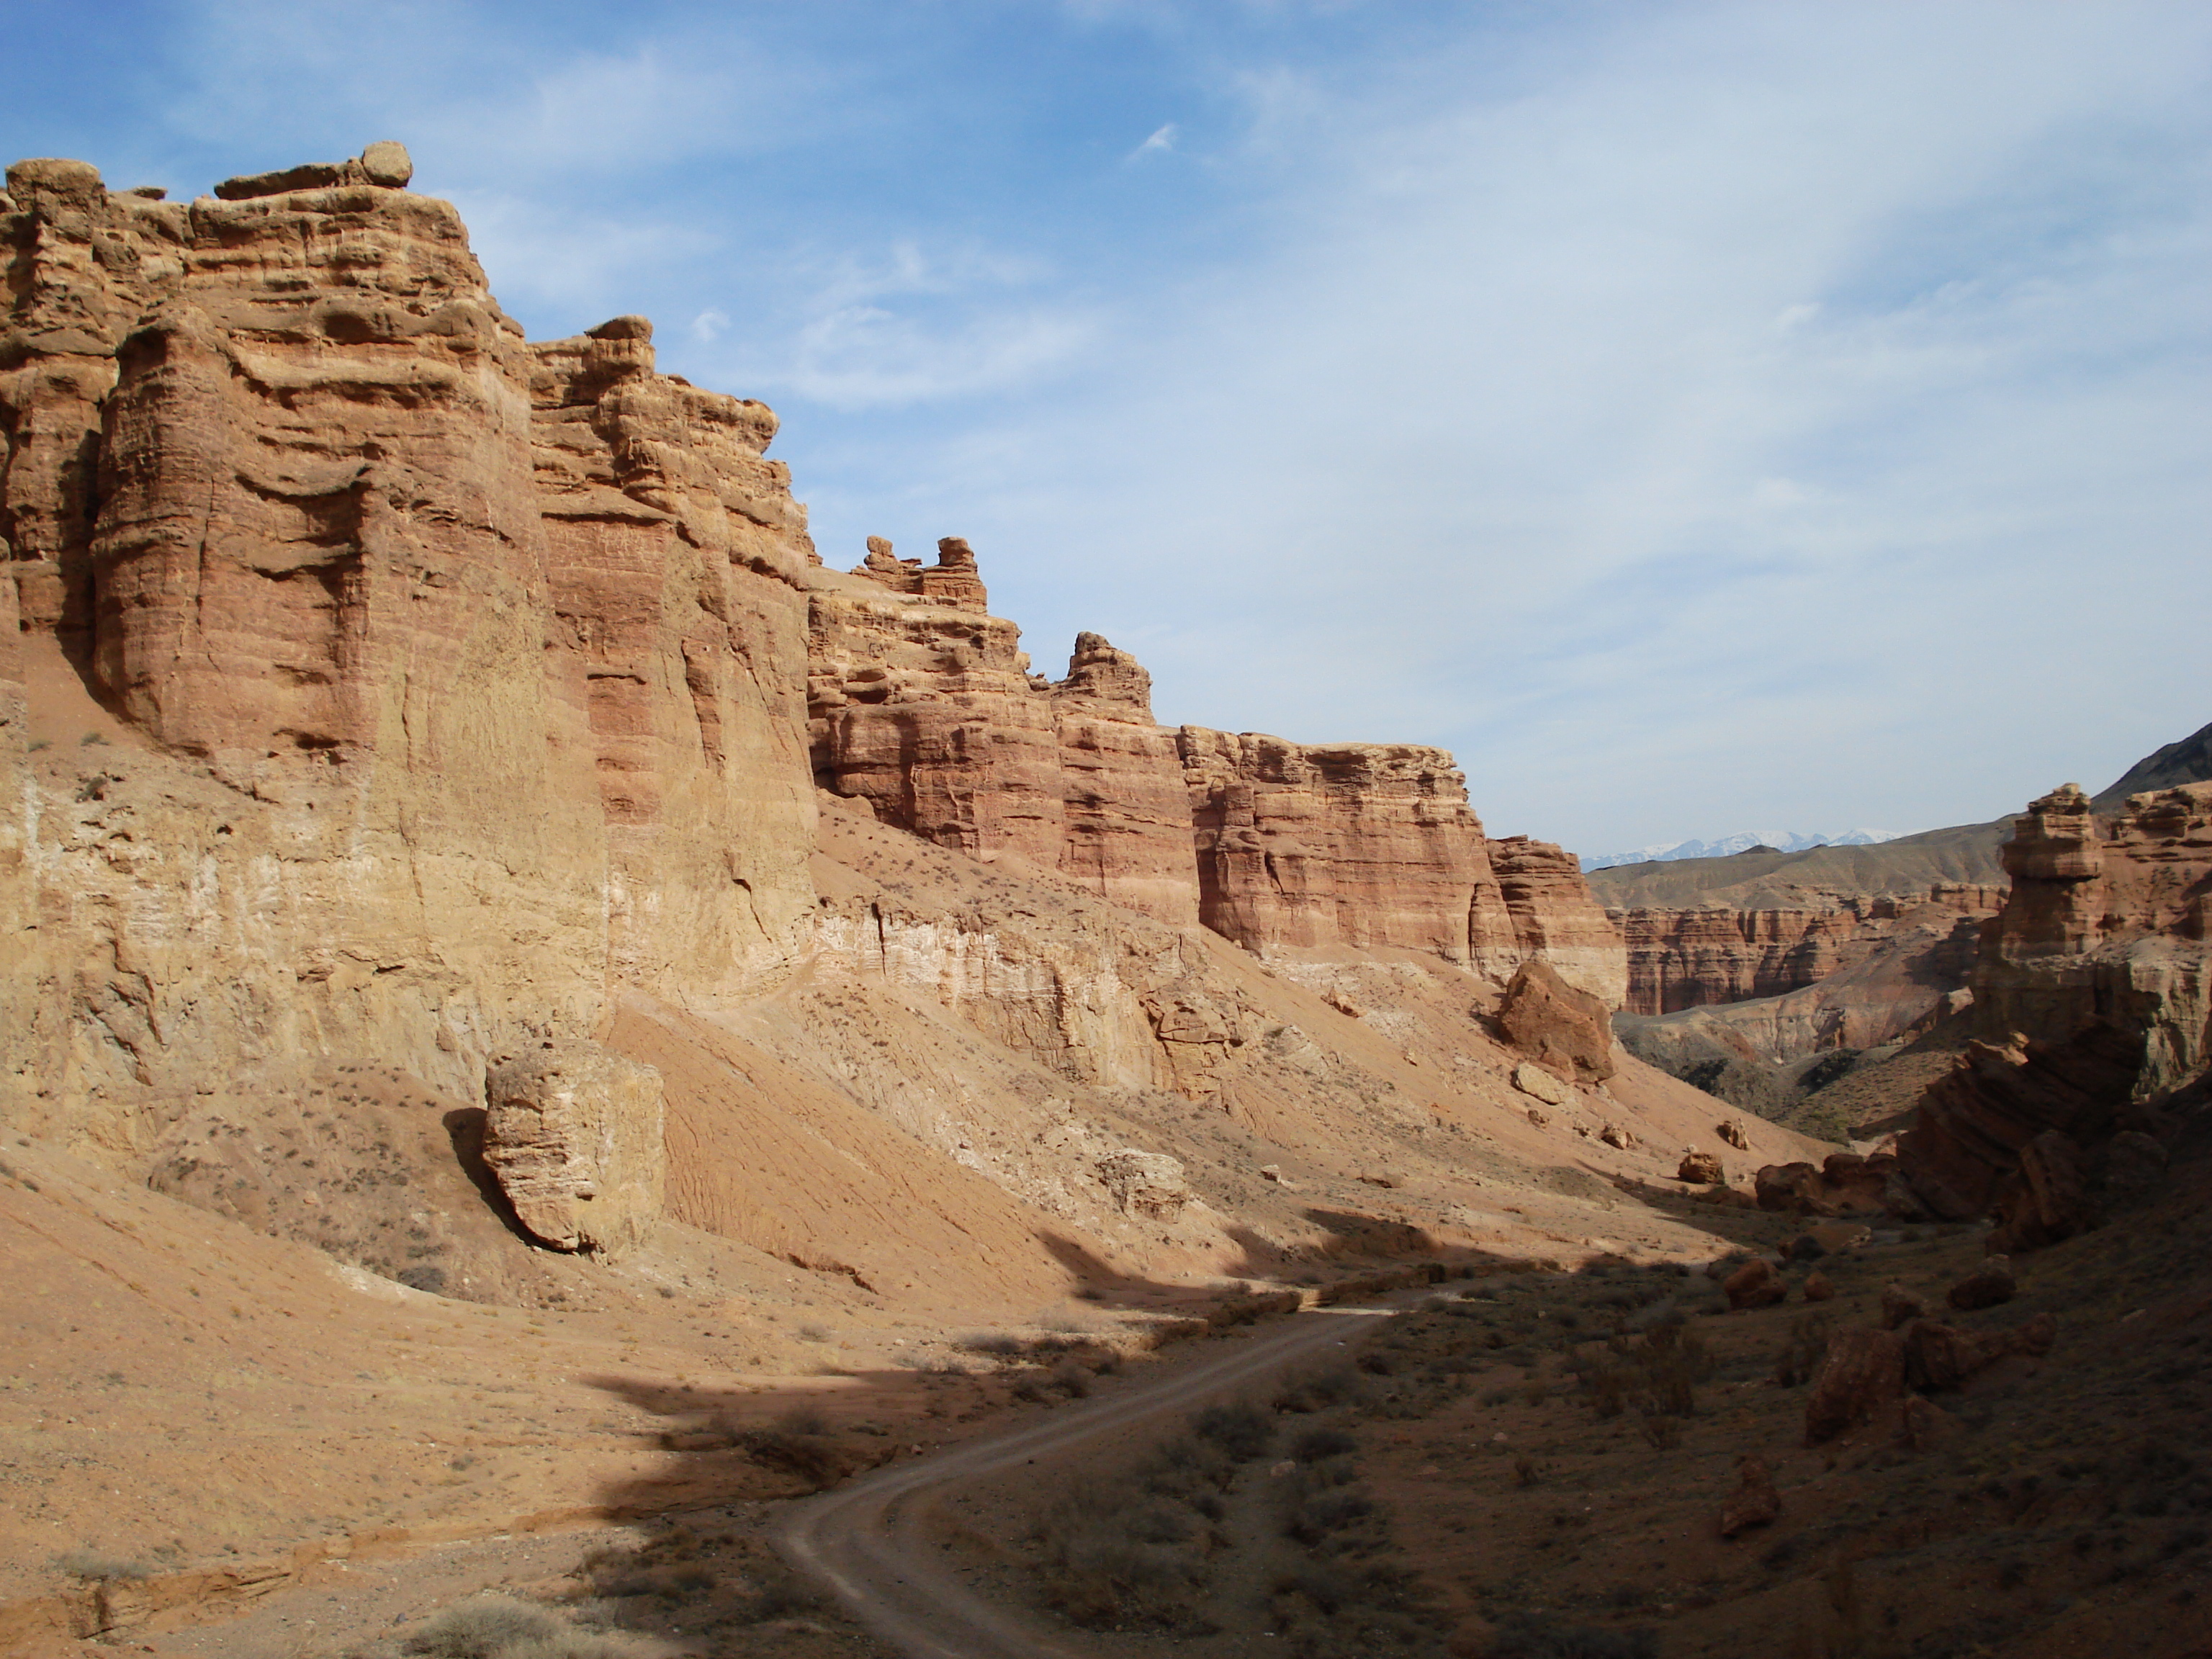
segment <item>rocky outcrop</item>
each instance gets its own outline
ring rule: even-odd
[[[1540,959],[1524,963],[1516,969],[1500,1004],[1497,1018],[1508,1042],[1519,1052],[1565,1079],[1585,1083],[1599,1083],[1614,1074],[1611,1033],[1606,1005],[1595,995],[1569,984],[1550,963]]]
[[[1629,990],[1620,933],[1592,896],[1574,855],[1551,843],[1514,836],[1489,842],[1490,861],[1519,959],[1547,961],[1567,982],[1595,995],[1611,1010],[1623,1006]],[[1470,934],[1477,940],[1492,939],[1489,972],[1501,971],[1504,941],[1494,923],[1484,921],[1487,908],[1479,894]]]
[[[1279,738],[1185,726],[1178,738],[1196,837],[1200,917],[1214,931],[1257,953],[1335,945],[1415,950],[1464,963],[1472,962],[1469,916],[1478,893],[1492,884],[1480,827],[1467,801],[1463,779],[1445,751],[1417,746],[1376,744],[1300,745]]]
[[[1504,980],[1525,961],[1545,960],[1567,982],[1617,1007],[1625,987],[1619,938],[1592,899],[1571,854],[1523,836],[1488,841],[1467,800],[1464,779],[1444,750],[1407,745],[1299,745],[1275,738],[1185,726],[1179,736],[1197,836],[1200,917],[1211,928],[1257,952],[1340,946],[1419,951]]]
[[[1014,624],[988,615],[972,554],[963,543],[946,542],[934,570],[894,561],[886,544],[848,580],[822,579],[812,597],[809,630],[809,710],[814,779],[833,793],[867,801],[880,819],[969,855],[1012,854],[1043,869],[1059,871],[1103,897],[1178,926],[1198,921],[1197,876],[1176,736],[1152,720],[1149,678],[1133,659],[1094,634],[1079,636],[1066,678],[1057,684],[1031,674]]]
[[[639,1243],[661,1216],[666,1178],[661,1080],[653,1068],[617,1057],[591,1043],[546,1043],[493,1068],[488,1076],[483,1156],[523,1225],[538,1239],[563,1251],[610,1252]]]
[[[1126,1148],[1113,1152],[1098,1162],[1097,1173],[1120,1211],[1172,1224],[1192,1200],[1182,1163],[1171,1156]]]
[[[2212,1064],[2212,946],[2207,944],[2212,893],[2212,783],[2135,795],[2118,817],[2100,818],[2080,788],[2069,785],[2033,803],[2003,850],[2013,891],[1987,936],[1974,975],[1973,1019],[1981,1032],[1949,1073],[1929,1088],[1900,1146],[1899,1212],[1961,1218],[2002,1211],[2012,1249],[2029,1249],[2088,1224],[2090,1207],[2080,1169],[2121,1132],[2155,1133],[2166,1122],[2159,1103]]]
[[[1158,723],[1144,667],[1097,635],[1079,635],[1063,678],[1033,673],[1013,624],[992,616],[973,549],[948,537],[927,565],[877,543],[853,572],[817,560],[763,407],[658,373],[650,324],[633,316],[534,345],[497,306],[452,206],[409,192],[404,152],[379,144],[358,157],[241,179],[189,204],[111,191],[82,163],[21,163],[0,205],[7,325],[0,341],[0,922],[15,948],[0,986],[0,1079],[10,1123],[136,1168],[185,1122],[244,1121],[241,1103],[372,1055],[444,1109],[489,1102],[488,1158],[538,1237],[572,1250],[633,1242],[657,1202],[644,1160],[652,1090],[610,1056],[620,1038],[666,1055],[671,1212],[801,1262],[854,1262],[823,1241],[853,1212],[803,1189],[781,1194],[775,1224],[744,1215],[749,1170],[702,1164],[768,1135],[779,1100],[869,1144],[868,1213],[894,1215],[908,1137],[1000,1182],[991,1272],[1011,1286],[1058,1272],[1022,1207],[1034,1193],[1072,1228],[1199,1252],[1218,1223],[1143,1170],[1109,1205],[1098,1160],[1162,1133],[1127,1103],[1188,1121],[1193,1104],[1289,1146],[1328,1112],[1416,1146],[1456,1147],[1460,1116],[1510,1087],[1488,1018],[1516,971],[1581,1023],[1563,1070],[1601,1074],[1602,1009],[1625,985],[1620,946],[1568,855],[1537,842],[1486,838],[1449,754],[1414,745],[1309,745]],[[721,1023],[821,1012],[845,995],[898,1038],[809,1031],[769,1066]],[[775,1169],[835,1170],[836,1158],[783,1126]],[[966,1091],[1024,1127],[978,1141]],[[988,1082],[939,1075],[939,1043]],[[960,1229],[932,1199],[930,1237]]]
[[[489,295],[453,208],[369,179],[187,205],[108,192],[82,163],[27,162],[10,170],[11,210],[0,222],[10,298],[0,392],[8,453],[0,514],[28,654],[125,738],[98,771],[39,755],[10,783],[10,798],[36,801],[21,880],[46,919],[16,973],[40,988],[35,1014],[0,1037],[36,1123],[87,1131],[137,1109],[161,1120],[215,1079],[229,1088],[320,1054],[380,1050],[424,1077],[474,1094],[488,1051],[530,1030],[582,1029],[603,995],[605,842],[574,678],[546,646],[551,623],[531,467],[528,350]]]
[[[1754,1190],[1759,1208],[1774,1212],[1833,1217],[1879,1212],[1882,1208],[1896,1165],[1895,1158],[1884,1152],[1868,1156],[1839,1152],[1827,1157],[1820,1168],[1803,1162],[1762,1167],[1756,1172]]]

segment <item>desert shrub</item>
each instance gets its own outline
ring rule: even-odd
[[[1219,1513],[1218,1498],[1212,1497],[1234,1480],[1237,1464],[1218,1444],[1181,1436],[1162,1443],[1142,1468],[1138,1478],[1147,1492],[1176,1498],[1214,1516]]]
[[[78,1547],[56,1556],[53,1565],[61,1571],[90,1583],[144,1580],[152,1571],[144,1564],[87,1547]]]
[[[1357,1441],[1352,1435],[1340,1429],[1322,1427],[1307,1430],[1299,1435],[1292,1443],[1291,1455],[1300,1461],[1310,1463],[1348,1455],[1357,1450]]]
[[[1052,1367],[1049,1375],[1050,1382],[1074,1399],[1085,1397],[1091,1392],[1092,1375],[1089,1368],[1073,1358],[1064,1358]]]
[[[818,1436],[830,1432],[830,1425],[827,1414],[817,1406],[800,1404],[792,1407],[778,1415],[772,1425],[778,1431],[796,1436]]]
[[[1264,1455],[1274,1438],[1274,1426],[1268,1415],[1248,1400],[1207,1407],[1194,1415],[1190,1421],[1193,1432],[1200,1439],[1213,1443],[1237,1462],[1248,1462]]]
[[[1310,1547],[1322,1544],[1328,1537],[1376,1513],[1373,1499],[1358,1488],[1346,1487],[1315,1492],[1302,1498],[1286,1516],[1282,1525],[1285,1534]]]
[[[1024,1345],[1020,1339],[1006,1333],[994,1332],[970,1333],[958,1339],[956,1346],[969,1352],[1000,1358],[1019,1357],[1024,1352]]]
[[[1639,1342],[1617,1334],[1598,1352],[1577,1353],[1567,1363],[1578,1376],[1594,1411],[1601,1418],[1611,1418],[1632,1404],[1646,1416],[1686,1417],[1696,1413],[1696,1386],[1711,1377],[1716,1364],[1703,1338],[1677,1322],[1658,1322],[1647,1328]]]
[[[1196,1539],[1200,1528],[1186,1508],[1127,1481],[1077,1480],[1041,1515],[1037,1531],[1046,1547],[1041,1580],[1046,1601],[1076,1624],[1097,1630],[1136,1626],[1177,1630],[1191,1621],[1195,1595],[1205,1587],[1204,1553]]]
[[[464,1602],[446,1610],[404,1641],[403,1651],[430,1659],[508,1659],[514,1650],[526,1643],[549,1643],[568,1632],[561,1621],[545,1611],[506,1597],[490,1596]]]
[[[1673,1449],[1681,1443],[1681,1425],[1679,1419],[1661,1413],[1649,1413],[1643,1418],[1639,1429],[1645,1441],[1656,1449]]]
[[[1560,1624],[1540,1614],[1516,1612],[1501,1620],[1486,1651],[1486,1659],[1656,1659],[1658,1647],[1656,1634],[1648,1629],[1617,1631],[1600,1627]]]
[[[756,1461],[784,1468],[818,1486],[828,1484],[843,1473],[844,1464],[841,1446],[828,1431],[828,1421],[817,1409],[801,1407],[785,1413],[772,1425],[750,1431],[742,1437],[744,1444]]]
[[[1365,1383],[1349,1364],[1338,1364],[1302,1374],[1287,1381],[1272,1401],[1277,1412],[1310,1413],[1358,1401],[1366,1393]]]
[[[1786,1387],[1797,1387],[1809,1381],[1823,1360],[1829,1339],[1832,1322],[1826,1312],[1818,1310],[1797,1316],[1792,1322],[1788,1336],[1777,1352],[1772,1373],[1775,1382]]]

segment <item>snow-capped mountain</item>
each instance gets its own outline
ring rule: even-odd
[[[1834,835],[1773,831],[1742,832],[1710,842],[1693,839],[1583,858],[1581,864],[1586,872],[1622,865],[1647,861],[1665,861],[1729,855],[1764,845],[1787,853],[1823,846],[1862,846],[1884,842],[1913,832],[1861,828]]]

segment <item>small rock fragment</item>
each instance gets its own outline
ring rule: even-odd
[[[1833,1299],[1836,1294],[1835,1289],[1822,1273],[1816,1271],[1805,1279],[1801,1290],[1802,1298],[1808,1303],[1820,1303]]]
[[[1752,1527],[1770,1524],[1780,1516],[1780,1498],[1770,1469],[1764,1459],[1748,1453],[1739,1459],[1739,1486],[1723,1507],[1719,1521],[1719,1533],[1725,1539]]]
[[[1927,1317],[1928,1310],[1923,1299],[1898,1283],[1893,1282],[1885,1287],[1881,1296],[1882,1327],[1886,1329],[1898,1329],[1915,1320]]]
[[[1992,1255],[1974,1273],[1950,1287],[1946,1297],[1950,1307],[1965,1312],[1997,1306],[2012,1299],[2017,1292],[2017,1285],[2007,1256]]]
[[[1511,1080],[1516,1089],[1547,1104],[1564,1105],[1571,1097],[1571,1092],[1567,1085],[1545,1068],[1532,1062],[1524,1061],[1515,1067]]]

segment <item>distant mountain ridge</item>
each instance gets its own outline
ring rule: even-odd
[[[1589,857],[1582,861],[1585,872],[1644,862],[1667,862],[1693,859],[1727,856],[1761,848],[1789,854],[1826,846],[1871,846],[1895,840],[1914,832],[1860,828],[1835,835],[1749,830],[1709,842],[1693,839]]]

